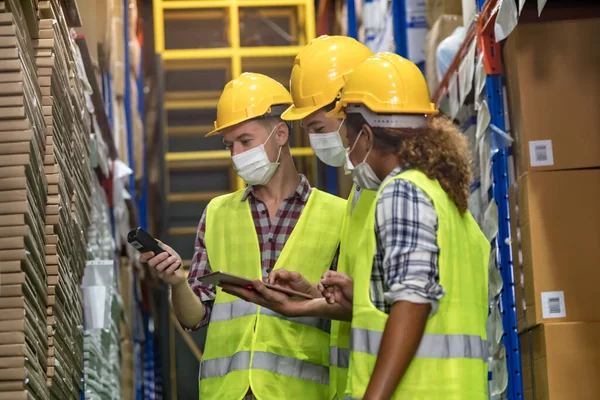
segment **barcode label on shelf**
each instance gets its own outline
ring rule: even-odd
[[[562,318],[566,317],[566,312],[564,295],[564,291],[559,291],[555,292],[541,292],[542,307],[543,319],[553,318]]]
[[[550,166],[554,165],[552,142],[551,140],[542,140],[538,141],[529,141],[530,159],[530,163],[532,167]]]

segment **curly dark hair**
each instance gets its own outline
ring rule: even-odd
[[[407,128],[371,128],[374,135],[374,147],[387,153],[396,153],[400,165],[408,165],[426,174],[429,178],[438,180],[441,186],[457,206],[458,210],[463,214],[468,208],[468,200],[470,183],[472,178],[472,159],[467,140],[465,136],[461,134],[457,126],[450,120],[443,116],[429,117],[428,127],[419,129]],[[363,126],[367,123],[361,114],[347,114],[347,122],[353,131],[358,133]]]

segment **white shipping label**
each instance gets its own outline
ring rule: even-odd
[[[554,165],[552,142],[551,140],[542,140],[538,141],[529,141],[530,163],[531,167],[535,167],[550,166]]]
[[[541,292],[542,309],[543,319],[555,318],[566,318],[566,311],[564,293],[563,291],[558,291],[554,292]]]

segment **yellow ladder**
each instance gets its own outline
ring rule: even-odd
[[[314,0],[222,0],[188,1],[154,0],[155,52],[161,55],[165,86],[164,99],[165,185],[167,206],[168,234],[165,239],[189,262],[198,220],[205,206],[212,197],[244,187],[244,182],[238,178],[232,168],[229,151],[223,149],[220,137],[203,138],[212,127],[218,98],[226,82],[246,71],[263,73],[279,81],[287,87],[294,57],[315,35]],[[292,153],[299,170],[314,182],[317,172],[316,159],[306,137],[296,128],[292,136]]]

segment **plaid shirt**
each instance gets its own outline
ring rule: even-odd
[[[440,250],[437,244],[437,215],[431,199],[420,189],[412,183],[399,178],[385,187],[377,201],[376,210],[376,252],[374,256],[370,287],[370,293],[373,304],[381,311],[389,313],[392,304],[398,301],[409,301],[415,303],[429,303],[433,306],[431,315],[436,312],[439,300],[446,294],[439,282],[438,258]],[[396,167],[384,181],[404,172],[406,168]]]
[[[258,239],[261,256],[263,278],[267,277],[274,267],[279,256],[298,221],[311,193],[312,189],[307,179],[301,174],[301,182],[293,193],[283,200],[272,223],[266,205],[256,197],[253,187],[248,185],[241,201],[248,200]],[[196,279],[212,272],[205,244],[206,220],[206,211],[205,209],[199,224],[195,245],[195,254],[191,264],[188,276],[188,282],[195,294],[199,297],[203,304],[205,313],[201,322],[192,329],[197,329],[209,322],[216,294],[214,285],[206,285]],[[337,252],[332,264],[332,269],[336,269],[337,263]]]

